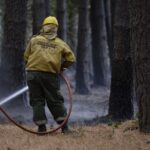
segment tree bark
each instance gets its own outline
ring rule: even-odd
[[[57,0],[57,18],[59,23],[59,27],[58,32],[59,37],[66,41],[67,37],[67,7],[66,9],[67,5],[66,7],[67,1],[65,0]]]
[[[0,36],[0,65],[1,63],[1,52],[2,46],[1,45],[2,45],[3,31],[3,18],[4,12],[3,14],[4,10],[4,0],[0,1],[0,23],[1,21],[0,28],[0,34],[1,32]]]
[[[105,69],[105,60],[104,54],[106,50],[106,39],[105,20],[104,5],[103,0],[92,0],[91,3],[91,21],[92,39],[92,50],[93,66],[94,78],[93,78],[95,87],[96,86],[102,86],[106,85],[105,78],[106,74],[105,73],[104,67]]]
[[[33,9],[32,7],[33,14],[32,12],[33,16],[33,34],[35,34],[39,33],[40,29],[42,25],[42,23],[46,16],[46,9],[45,0],[33,0]]]
[[[148,0],[142,0],[144,1],[138,0],[130,0],[130,7],[131,27],[131,47],[133,51],[133,56],[135,80],[135,89],[136,97],[139,103],[138,105],[139,107],[139,123],[140,131],[150,133],[150,14],[150,1]]]
[[[27,43],[33,34],[33,14],[32,16],[33,11],[32,13],[33,0],[29,1],[29,0],[27,2],[27,20],[26,33],[26,42],[24,43],[28,44]]]
[[[45,8],[46,6],[45,10],[46,12],[45,13],[47,14],[45,14],[47,18],[49,16],[51,12],[50,9],[50,3],[51,5],[50,0],[45,0]]]
[[[112,25],[111,10],[111,0],[104,0],[104,4],[105,14],[106,18],[105,16],[106,31],[107,35],[107,40],[109,52],[109,56],[111,59],[112,55],[112,47],[113,49],[112,40]]]
[[[67,36],[67,40],[75,54],[76,54],[77,44],[77,40],[78,24],[78,11],[77,6],[75,2],[75,0],[71,1],[69,0],[68,3],[68,29]]]
[[[89,7],[88,9],[89,1],[87,0],[81,0],[83,1],[79,1],[79,13],[78,36],[77,56],[76,73],[76,92],[82,94],[87,94],[89,93],[88,84],[87,86],[88,82],[86,80],[86,75],[85,73],[87,68],[85,68],[85,64],[87,63],[85,59],[87,54],[88,48],[88,39],[87,35],[89,28],[88,30],[88,26],[89,20],[88,22],[89,12]]]
[[[115,3],[114,15],[113,19],[113,39],[114,45],[113,50],[112,67],[111,89],[111,91],[109,101],[109,116],[111,116],[113,120],[114,119],[118,119],[120,120],[125,119],[129,119],[131,118],[133,114],[132,93],[132,86],[133,82],[132,75],[132,67],[130,47],[130,38],[129,40],[130,35],[129,16],[129,10],[128,1],[124,0],[116,0]]]
[[[26,13],[27,7],[26,9],[27,4],[27,0],[5,0],[5,5],[4,24],[4,34],[2,46],[2,51],[1,56],[2,54],[1,71],[0,78],[1,82],[0,93],[4,96],[8,95],[15,91],[23,86],[24,73],[23,68],[23,57],[25,41],[26,25]]]

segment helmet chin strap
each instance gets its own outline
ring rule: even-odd
[[[47,24],[49,25],[44,25],[41,30],[41,35],[42,35],[48,39],[50,40],[56,38],[57,36],[58,27],[56,25],[52,24]]]
[[[51,40],[56,38],[57,37],[57,33],[43,33],[40,35],[43,35],[46,39]]]
[[[52,33],[50,32],[54,33],[57,33],[58,29],[58,27],[56,25],[52,24],[47,24],[49,25],[44,25],[42,28],[43,32],[46,33]]]

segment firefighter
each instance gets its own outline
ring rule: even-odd
[[[24,58],[26,66],[27,78],[27,83],[29,88],[30,104],[32,106],[33,112],[33,119],[34,123],[38,126],[38,132],[45,132],[46,130],[47,118],[45,112],[45,105],[46,103],[55,121],[59,124],[61,124],[64,120],[67,114],[66,109],[64,105],[64,99],[60,92],[59,77],[60,72],[69,67],[75,62],[75,56],[74,54],[68,45],[61,39],[57,37],[58,23],[57,19],[53,16],[48,16],[50,17],[45,18],[43,22],[41,30],[39,34],[32,37],[28,44],[24,54]],[[69,130],[67,123],[62,127],[62,132],[68,132]]]

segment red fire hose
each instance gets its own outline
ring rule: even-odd
[[[58,127],[46,132],[37,132],[32,130],[25,127],[24,127],[18,123],[12,118],[11,118],[5,110],[0,106],[0,111],[14,124],[18,127],[25,131],[33,134],[42,135],[51,134],[55,132],[61,128],[68,120],[70,116],[72,109],[72,93],[70,85],[68,80],[61,72],[61,76],[65,82],[67,86],[68,92],[68,98],[70,106],[68,110],[68,113],[65,119]]]

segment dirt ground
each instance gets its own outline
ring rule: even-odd
[[[102,87],[98,89],[93,89],[89,95],[83,95],[73,94],[73,109],[69,121],[69,123],[75,132],[69,135],[64,135],[59,131],[54,134],[46,136],[41,136],[33,135],[22,130],[13,125],[0,113],[0,150],[150,150],[150,134],[146,134],[140,133],[138,129],[138,125],[137,121],[133,120],[120,124],[113,123],[110,125],[99,123],[97,123],[94,125],[87,126],[86,122],[90,121],[91,123],[92,121],[96,122],[96,118],[107,115],[108,109],[109,89]],[[13,107],[9,107],[9,109],[5,106],[5,110],[17,121],[21,124],[36,131],[37,129],[32,121],[32,111],[28,104],[27,100],[22,106]],[[49,128],[56,125],[55,124],[47,108],[46,109],[47,115],[49,122],[47,126]],[[67,94],[67,90],[65,86],[62,86],[61,90],[65,98],[65,104],[68,109]]]
[[[16,127],[12,125],[0,125],[0,150],[150,150],[150,134],[144,134],[139,132],[137,122],[132,120],[124,123],[120,125],[115,125],[109,126],[105,124],[101,124],[96,126],[73,126],[74,133],[66,135],[62,134],[58,132],[52,135],[45,136],[41,136],[33,135],[29,133],[27,133]]]

